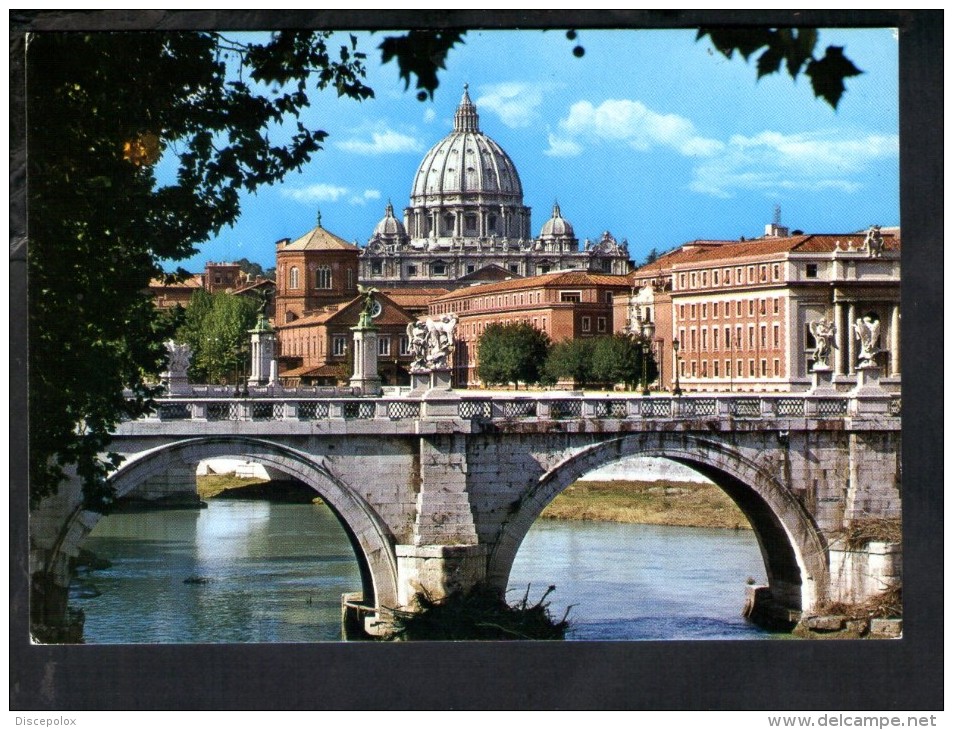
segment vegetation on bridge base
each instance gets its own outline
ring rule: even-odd
[[[460,592],[439,600],[433,600],[419,593],[414,599],[419,611],[394,611],[395,632],[392,638],[396,640],[414,641],[431,640],[438,641],[469,640],[563,640],[569,628],[568,609],[560,620],[553,619],[546,598],[555,590],[555,586],[549,586],[537,603],[529,604],[529,587],[519,603],[511,605],[495,590],[476,588],[466,593]]]

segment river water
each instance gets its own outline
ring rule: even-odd
[[[340,594],[361,589],[358,567],[346,535],[326,506],[212,499],[208,509],[116,514],[100,520],[83,547],[113,562],[110,568],[79,574],[71,589],[71,605],[86,612],[84,635],[86,643],[179,643],[340,641]],[[530,601],[536,602],[550,583],[557,587],[548,599],[557,618],[571,604],[572,640],[604,640],[764,638],[770,636],[740,618],[746,579],[764,580],[764,571],[756,541],[751,531],[740,531],[561,521],[537,521],[521,547],[510,578],[510,601],[520,599],[530,585]]]

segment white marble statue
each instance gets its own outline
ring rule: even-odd
[[[858,356],[858,367],[876,366],[875,357],[879,351],[880,322],[876,314],[870,313],[861,318],[858,318],[853,326],[855,337],[860,341],[861,350]]]
[[[831,366],[830,359],[832,350],[836,348],[835,338],[836,330],[833,322],[824,318],[809,322],[809,328],[815,339],[815,348],[813,354],[814,370],[829,370]]]
[[[409,369],[412,372],[422,372],[427,370],[428,331],[426,323],[417,320],[408,324],[406,330],[408,338],[410,352],[412,356],[412,360]]]
[[[190,346],[184,343],[178,343],[170,339],[164,343],[168,353],[168,364],[167,371],[170,378],[182,378],[187,377],[187,372],[190,364],[192,353]]]
[[[884,240],[881,234],[881,226],[875,225],[868,230],[864,244],[864,248],[867,250],[869,258],[881,258],[884,247]]]

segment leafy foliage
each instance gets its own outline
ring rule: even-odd
[[[416,88],[420,90],[416,98],[422,101],[431,98],[439,84],[438,71],[445,68],[445,61],[450,49],[458,43],[462,43],[466,31],[446,30],[413,30],[401,36],[388,36],[379,46],[383,63],[387,63],[393,59],[397,59],[400,76],[405,81],[405,89],[409,88],[412,76],[417,76]]]
[[[249,331],[256,323],[257,305],[254,299],[221,292],[213,294],[200,290],[194,293],[185,315],[185,322],[176,335],[177,340],[188,344],[193,351],[189,378],[195,382],[222,383],[237,382],[237,377],[247,369],[247,358],[249,350]]]
[[[553,345],[545,365],[546,376],[552,382],[562,379],[573,380],[577,386],[609,386],[622,382],[629,389],[641,382],[643,357],[640,342],[630,337],[619,334],[610,336],[563,341]],[[648,381],[652,382],[659,375],[652,354],[647,354]]]
[[[543,375],[543,369],[550,347],[550,341],[546,334],[526,323],[513,323],[509,324],[490,324],[478,340],[478,377],[488,384],[503,384],[514,383],[518,389],[519,382],[530,383],[539,383]]]
[[[30,479],[31,505],[56,491],[70,465],[83,480],[86,507],[104,510],[112,500],[104,478],[120,459],[116,454],[101,455],[108,447],[108,433],[121,418],[142,415],[156,391],[145,383],[165,367],[163,342],[171,333],[171,321],[159,317],[145,291],[151,278],[163,275],[158,261],[194,255],[196,245],[235,221],[239,213],[239,193],[281,180],[318,150],[327,133],[308,128],[296,119],[308,102],[309,84],[361,99],[373,94],[363,83],[363,58],[351,48],[328,49],[328,33],[278,33],[262,44],[236,44],[215,33],[43,33],[31,36],[27,49],[29,265]],[[154,171],[161,154],[177,167],[173,181],[160,187]]]
[[[730,60],[736,50],[747,62],[758,50],[765,49],[756,60],[758,78],[779,72],[783,62],[791,79],[796,79],[802,70],[810,78],[815,96],[823,98],[832,108],[836,108],[845,90],[844,79],[863,73],[843,53],[843,47],[828,46],[823,57],[818,59],[813,56],[818,39],[818,31],[813,28],[702,28],[698,30],[697,41],[707,35],[716,49]]]

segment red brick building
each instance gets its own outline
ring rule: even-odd
[[[454,382],[459,386],[473,386],[479,383],[476,373],[477,363],[477,340],[489,324],[525,322],[544,332],[554,341],[612,334],[613,324],[613,299],[616,295],[629,293],[631,286],[630,277],[575,271],[563,271],[545,275],[478,285],[453,291],[433,300],[429,308],[430,316],[440,316],[452,312],[458,315],[454,359]]]
[[[878,255],[865,246],[867,232],[790,236],[785,228],[769,227],[768,235],[758,239],[734,241],[694,241],[633,272],[632,279],[638,293],[633,302],[629,296],[617,304],[615,326],[620,331],[634,303],[649,307],[657,321],[656,340],[666,365],[661,382],[665,388],[673,387],[675,359],[672,341],[677,338],[680,345],[678,360],[680,386],[689,391],[802,391],[810,386],[814,340],[808,324],[823,317],[835,322],[834,382],[852,386],[858,346],[850,328],[857,318],[872,313],[881,323],[880,364],[885,366],[885,386],[900,385],[900,229],[882,229],[883,249]]]

